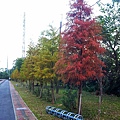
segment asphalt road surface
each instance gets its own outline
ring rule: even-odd
[[[8,80],[4,80],[6,81],[1,84],[0,85],[0,120],[15,120],[15,116],[13,107],[12,102],[10,90],[9,81]]]

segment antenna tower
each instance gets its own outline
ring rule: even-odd
[[[22,52],[22,58],[25,58],[25,13],[24,11],[23,22],[23,39]]]

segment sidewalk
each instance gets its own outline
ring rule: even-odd
[[[16,116],[16,120],[38,120],[32,112],[28,107],[26,104],[15,89],[11,82],[9,82],[10,84],[10,88],[12,100],[15,114]]]

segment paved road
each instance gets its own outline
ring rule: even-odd
[[[7,80],[1,84],[0,85],[0,120],[15,120],[15,116],[13,107],[12,103],[10,90],[9,81]]]

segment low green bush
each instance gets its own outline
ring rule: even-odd
[[[66,108],[67,109],[71,111],[75,109],[76,109],[76,100],[77,94],[76,90],[68,89],[67,89],[63,92],[62,103]]]

